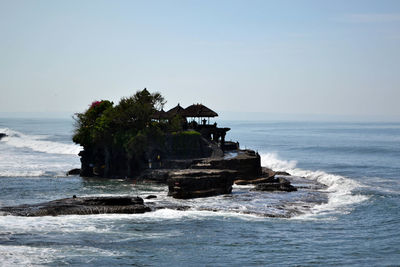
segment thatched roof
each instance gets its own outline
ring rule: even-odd
[[[167,119],[168,117],[167,112],[166,112],[162,109],[159,111],[155,111],[151,117],[152,119],[156,119],[158,120],[163,119]]]
[[[218,115],[217,113],[205,106],[201,104],[193,104],[185,109],[183,113],[183,116],[188,117],[217,117]]]
[[[167,116],[170,118],[175,117],[173,116],[179,115],[184,116],[183,113],[185,109],[181,107],[179,103],[177,103],[179,104],[175,107],[166,112]]]

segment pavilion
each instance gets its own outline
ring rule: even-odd
[[[221,148],[223,148],[225,144],[225,140],[226,132],[230,130],[230,128],[221,128],[217,127],[217,123],[210,124],[210,119],[219,116],[216,112],[205,106],[201,104],[193,104],[186,108],[181,107],[178,102],[178,105],[168,111],[163,115],[170,119],[178,115],[185,119],[185,129],[192,129],[197,131],[201,133],[203,137],[209,140],[220,144]]]
[[[206,125],[207,120],[206,119],[207,117],[208,121],[208,125],[210,122],[210,118],[219,116],[218,115],[218,114],[212,110],[205,106],[201,104],[193,104],[185,109],[183,113],[183,116],[187,118],[192,118],[192,121],[195,121],[196,117],[198,119],[198,123],[202,122],[203,125]]]

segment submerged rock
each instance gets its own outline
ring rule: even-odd
[[[297,191],[297,188],[292,185],[291,184],[287,179],[281,178],[276,178],[266,183],[261,183],[257,184],[255,188],[252,190],[257,191],[281,191],[288,192]]]
[[[169,191],[168,195],[175,198],[184,199],[212,196],[231,193],[234,178],[237,176],[237,172],[230,170],[206,169],[188,169],[170,172],[168,182]]]
[[[6,215],[23,216],[47,216],[70,215],[87,215],[94,214],[117,213],[131,214],[140,213],[151,211],[149,207],[145,206],[142,198],[138,197],[128,197],[130,196],[122,197],[121,196],[115,197],[76,197],[75,194],[73,198],[61,199],[43,203],[14,206],[0,208],[0,211]]]

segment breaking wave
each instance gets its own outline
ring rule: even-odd
[[[331,174],[321,171],[304,170],[296,167],[297,161],[287,161],[279,159],[277,155],[273,153],[268,153],[266,154],[261,154],[261,161],[263,166],[270,168],[276,171],[285,171],[294,176],[298,176],[326,185],[327,189],[321,189],[328,194],[328,202],[313,207],[308,214],[298,216],[297,218],[304,218],[316,215],[327,215],[339,213],[348,213],[352,204],[353,205],[362,202],[368,199],[368,196],[352,193],[357,189],[364,187],[365,186],[351,179],[339,175]]]
[[[0,142],[3,142],[10,146],[21,148],[26,148],[31,149],[34,151],[47,153],[52,154],[62,154],[77,155],[82,149],[82,147],[74,144],[69,144],[51,141],[43,140],[46,136],[27,135],[17,131],[12,130],[7,128],[2,128],[4,129],[0,129],[0,133],[4,133],[8,136],[2,138]]]

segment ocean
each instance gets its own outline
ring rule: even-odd
[[[87,266],[400,266],[400,123],[306,122],[274,121],[255,122],[221,121],[220,125],[231,128],[226,140],[239,141],[242,148],[254,149],[261,155],[263,166],[292,174],[293,183],[299,187],[299,191],[290,193],[250,191],[250,186],[234,186],[232,195],[189,200],[175,200],[168,197],[166,186],[116,179],[87,179],[76,176],[65,176],[66,171],[80,166],[78,154],[81,148],[72,143],[73,119],[42,119],[0,118],[0,132],[9,136],[0,140],[0,207],[36,203],[74,196],[88,196],[129,195],[143,197],[152,193],[159,197],[148,202],[181,204],[192,207],[184,211],[165,209],[143,214],[123,215],[119,214],[46,217],[21,217],[0,215],[0,266],[62,266],[66,265]]]

